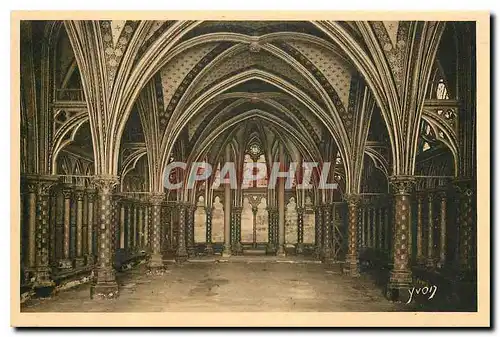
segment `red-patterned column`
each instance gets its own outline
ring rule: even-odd
[[[358,237],[359,215],[359,208],[361,200],[360,196],[356,194],[349,194],[344,196],[347,203],[348,209],[348,249],[346,259],[344,266],[344,273],[348,274],[354,277],[360,275],[359,267],[358,254]]]
[[[425,259],[423,251],[423,234],[424,236],[423,227],[423,198],[422,192],[417,195],[417,246],[416,259],[418,264],[423,265],[425,261]]]
[[[116,281],[115,274],[113,267],[112,235],[111,235],[113,204],[113,195],[114,189],[119,182],[118,176],[96,176],[94,180],[98,193],[98,217],[97,221],[98,231],[97,262],[94,268],[94,281],[91,287],[90,292],[91,298],[106,299],[118,297],[118,285]]]
[[[412,281],[412,276],[410,267],[409,246],[409,233],[411,221],[410,206],[410,197],[415,184],[414,178],[410,176],[396,176],[389,179],[393,189],[394,201],[394,219],[393,264],[393,268],[390,274],[387,295],[389,299],[394,300],[407,301],[409,295],[409,291]]]
[[[161,206],[164,199],[164,193],[157,193],[150,196],[152,216],[152,221],[151,226],[152,230],[151,235],[151,258],[149,262],[149,268],[162,268],[163,266],[162,258],[161,253]]]

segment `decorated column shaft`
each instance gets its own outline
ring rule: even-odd
[[[302,254],[303,252],[303,247],[304,227],[304,212],[306,210],[302,207],[298,207],[297,210],[297,239],[296,254]]]
[[[242,211],[242,207],[235,207],[233,208],[234,218],[234,235],[232,248],[233,250],[233,254],[239,255],[242,254],[241,235],[241,223]]]
[[[417,263],[419,264],[423,264],[425,259],[423,252],[423,241],[424,237],[423,226],[423,196],[420,192],[417,196],[417,250],[416,255]]]
[[[269,224],[268,233],[268,238],[267,253],[270,254],[275,254],[276,252],[276,237],[275,233],[276,233],[275,219],[276,209],[273,207],[269,207],[267,208],[268,212],[268,226]]]
[[[321,205],[317,205],[315,209],[315,220],[316,248],[316,255],[318,258],[321,257],[322,253],[323,233],[323,209]]]
[[[353,194],[344,196],[347,203],[348,211],[348,249],[345,263],[344,268],[344,272],[352,276],[359,276],[358,248],[358,244],[357,240],[358,236],[358,225],[359,207],[361,199],[359,195]]]
[[[91,286],[90,294],[92,298],[114,298],[118,296],[118,286],[115,277],[113,266],[112,235],[111,237],[113,193],[114,189],[119,182],[118,177],[110,176],[98,176],[93,180],[98,192],[99,206],[98,229],[97,262],[94,268],[94,282]]]
[[[84,193],[83,189],[78,189],[78,187],[75,191],[76,207],[77,208],[76,213],[76,251],[75,266],[80,267],[84,265],[83,246],[83,209]]]
[[[152,228],[151,237],[151,258],[149,262],[149,267],[156,268],[163,266],[161,252],[161,206],[164,199],[164,194],[160,193],[150,195],[151,209],[151,230]]]
[[[323,208],[323,248],[322,257],[324,262],[330,262],[332,258],[332,242],[331,219],[332,215],[331,210],[331,205],[324,205]]]
[[[440,198],[440,232],[439,255],[439,262],[438,266],[442,269],[446,263],[446,237],[447,231],[446,233],[447,221],[447,196],[446,192],[441,192],[439,196]]]
[[[415,184],[414,178],[410,176],[396,176],[389,179],[393,189],[394,203],[394,224],[393,257],[393,268],[390,273],[390,277],[388,287],[388,297],[393,300],[401,300],[406,301],[409,293],[408,290],[412,283],[412,275],[410,267],[409,246],[409,232],[411,223],[410,204],[410,197]]]
[[[456,180],[455,185],[459,194],[459,206],[458,210],[459,226],[459,243],[458,248],[459,254],[459,267],[462,274],[467,274],[473,270],[473,251],[476,247],[473,241],[473,233],[475,220],[473,212],[473,190],[470,180]]]
[[[187,205],[183,203],[178,203],[178,213],[179,217],[178,222],[178,238],[176,254],[176,262],[182,262],[186,261],[188,257],[188,253],[186,247],[186,242],[185,238],[186,238],[185,232],[186,216],[186,211]]]
[[[206,216],[206,251],[207,255],[213,255],[214,251],[213,252],[212,237],[212,214],[213,208],[209,206],[205,208]]]
[[[434,230],[433,207],[433,201],[434,197],[431,193],[428,196],[428,222],[427,255],[427,259],[426,263],[427,267],[432,268],[435,266],[434,249],[435,244],[434,243]]]
[[[87,192],[87,245],[88,249],[86,257],[86,265],[94,265],[94,233],[95,229],[94,204],[96,197],[96,191],[93,189],[89,189]]]
[[[64,227],[63,231],[64,235],[63,244],[63,260],[59,263],[60,268],[67,269],[72,268],[72,263],[70,259],[70,248],[71,238],[70,234],[71,234],[70,228],[71,224],[71,203],[72,189],[66,186],[63,188],[64,202]]]
[[[186,207],[186,236],[187,246],[188,256],[191,257],[195,256],[194,237],[194,215],[196,207],[196,206],[191,204],[187,204]]]

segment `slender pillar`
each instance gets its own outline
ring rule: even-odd
[[[213,255],[214,251],[213,252],[212,237],[212,214],[213,208],[209,206],[205,208],[206,216],[206,254],[210,256],[211,255]]]
[[[151,268],[162,268],[163,266],[161,252],[161,206],[164,199],[164,194],[160,193],[151,193],[150,197],[152,216],[152,222],[151,226],[152,230],[151,235],[151,258],[148,267]]]
[[[231,192],[230,185],[229,181],[224,184],[224,244],[222,256],[226,257],[231,256],[231,198]],[[230,153],[230,149],[228,145],[225,150],[225,159],[227,163],[231,161]]]
[[[372,230],[371,211],[371,207],[367,207],[366,210],[366,215],[367,233],[367,247],[369,248],[373,248],[372,245]]]
[[[427,235],[428,233],[427,244],[427,256],[426,263],[427,267],[431,268],[435,268],[434,247],[435,247],[434,240],[434,230],[433,207],[433,202],[434,196],[430,193],[428,196],[428,230]]]
[[[470,181],[459,181],[456,183],[459,188],[460,198],[459,219],[460,223],[459,232],[459,262],[461,273],[468,273],[474,269],[474,265],[473,256],[476,246],[473,241],[473,232],[475,220],[475,216],[473,213],[473,192]]]
[[[83,209],[84,189],[75,189],[76,209],[77,207],[76,214],[76,248],[75,267],[81,267],[84,265],[83,244]]]
[[[241,255],[243,251],[241,243],[241,225],[242,207],[235,207],[233,208],[234,218],[234,235],[232,249],[233,254],[237,255]],[[254,227],[254,240],[255,238],[255,225]],[[255,220],[255,212],[254,214],[254,222]]]
[[[446,239],[447,231],[446,233],[447,221],[447,196],[446,192],[441,192],[439,196],[440,196],[440,233],[439,256],[439,261],[438,268],[444,268],[446,261]]]
[[[132,246],[134,251],[137,251],[138,247],[137,241],[138,213],[138,206],[136,202],[134,201],[132,205],[133,209],[133,214],[132,233]]]
[[[114,188],[119,182],[118,177],[110,176],[96,176],[93,183],[97,186],[99,201],[98,234],[97,262],[94,268],[94,281],[91,286],[90,293],[91,298],[116,298],[119,294],[118,289],[118,285],[115,278],[115,273],[113,267],[113,254],[111,246],[112,207],[112,201]]]
[[[355,277],[360,275],[357,245],[358,229],[358,224],[359,206],[361,201],[361,197],[356,194],[348,194],[344,196],[347,203],[348,211],[348,249],[346,259],[344,266],[344,273],[348,274],[351,276]]]
[[[178,206],[178,212],[179,216],[178,223],[178,238],[176,254],[176,262],[183,262],[187,260],[188,256],[187,250],[186,248],[185,231],[186,213],[186,209],[187,205],[181,202]]]
[[[417,253],[416,257],[418,265],[423,265],[424,263],[425,258],[423,252],[423,234],[424,236],[423,227],[423,211],[422,213],[423,205],[423,196],[420,192],[417,196]]]
[[[86,253],[86,265],[94,265],[94,232],[95,228],[94,223],[94,204],[96,195],[96,191],[93,189],[89,189],[87,192],[87,244],[88,250]]]
[[[285,256],[285,179],[280,177],[278,180],[278,220],[278,249],[277,256]]]
[[[124,249],[125,247],[125,207],[123,203],[120,206],[120,224],[119,222],[120,229],[119,249]]]
[[[128,253],[131,253],[133,248],[133,228],[132,230],[133,224],[133,210],[132,203],[128,202],[125,204],[126,214],[126,218],[127,240],[126,238],[127,242],[126,248]]]
[[[71,215],[70,210],[71,212],[71,203],[72,189],[68,187],[63,187],[64,205],[64,224],[63,231],[64,235],[63,244],[63,260],[59,262],[59,267],[62,269],[68,269],[72,268],[72,263],[70,259],[70,244],[71,236],[70,238]]]
[[[394,229],[393,252],[393,268],[391,272],[387,292],[388,299],[407,302],[409,294],[408,290],[412,283],[412,276],[409,261],[409,232],[411,223],[410,204],[410,196],[415,184],[414,178],[410,176],[394,176],[389,180],[393,189],[394,201]]]
[[[378,216],[377,227],[378,229],[377,234],[378,232],[377,239],[377,249],[378,249],[382,251],[383,249],[383,234],[384,236],[383,229],[383,211],[381,207],[378,207]]]
[[[332,250],[331,243],[332,239],[331,232],[331,205],[324,205],[323,208],[323,249],[322,260],[327,263],[331,262],[332,258]]]
[[[316,249],[315,253],[317,258],[320,258],[322,254],[323,231],[323,210],[320,204],[315,207],[315,223],[316,245]]]
[[[391,235],[391,231],[389,219],[389,205],[387,205],[384,209],[384,248],[387,253],[390,253],[390,247],[391,242],[390,241]]]
[[[366,209],[364,205],[363,204],[360,208],[362,221],[362,227],[361,240],[361,244],[362,248],[366,248],[367,246],[367,224],[366,213]]]
[[[267,208],[268,212],[268,243],[266,251],[267,251],[267,254],[276,254],[277,250],[276,243],[276,236],[275,221],[276,209],[273,207],[269,207]]]
[[[28,203],[28,215],[27,219],[28,225],[28,230],[27,243],[28,249],[26,261],[26,265],[28,269],[33,271],[36,267],[36,225],[37,221],[36,217],[37,195],[36,196],[38,187],[36,182],[30,181],[27,186],[28,191],[27,195]]]
[[[297,239],[296,254],[302,254],[303,252],[303,241],[304,221],[304,213],[305,209],[302,207],[298,207],[297,210]]]
[[[186,236],[188,255],[190,257],[194,257],[196,254],[194,244],[194,215],[196,207],[196,206],[191,204],[187,204],[186,209],[186,221],[187,225],[186,232]]]
[[[375,207],[371,207],[370,209],[371,217],[370,221],[371,229],[371,238],[370,236],[371,241],[371,245],[372,249],[376,249],[376,237],[377,233],[376,218],[377,218],[376,209]]]
[[[149,234],[150,220],[149,221],[150,208],[148,204],[147,203],[144,207],[144,248],[146,252],[149,252],[150,250]]]

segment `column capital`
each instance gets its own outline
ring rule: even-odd
[[[151,204],[156,205],[161,205],[165,198],[165,194],[163,193],[151,193],[149,196],[149,201],[150,199]]]
[[[243,207],[234,207],[231,209],[235,212],[234,213],[238,214],[236,213],[241,213],[243,209]]]
[[[304,214],[305,210],[305,208],[303,207],[298,207],[296,208],[297,214]]]
[[[92,182],[100,192],[107,193],[112,193],[114,189],[119,183],[119,178],[118,176],[108,175],[99,175],[93,177]]]
[[[414,189],[416,184],[416,181],[414,176],[392,176],[390,177],[389,178],[389,182],[393,188],[394,194],[399,195],[410,195]]]
[[[454,187],[459,193],[464,194],[470,197],[473,193],[472,179],[460,178],[455,178],[452,183]]]
[[[356,194],[350,193],[352,194],[344,194],[343,198],[347,203],[350,206],[355,206],[360,204],[362,200],[362,198],[360,194]]]
[[[74,190],[74,194],[77,201],[83,201],[84,196],[84,192],[85,192],[83,188],[77,188]]]

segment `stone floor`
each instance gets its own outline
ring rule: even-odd
[[[338,266],[326,267],[322,264],[314,263],[287,263],[272,261],[261,261],[254,264],[250,261],[228,262],[199,261],[186,263],[181,265],[171,264],[162,276],[148,274],[144,265],[118,275],[120,290],[120,298],[113,300],[90,300],[89,295],[89,285],[82,285],[59,293],[48,299],[32,299],[25,302],[22,308],[23,312],[120,312],[203,311],[320,311],[326,312],[339,311],[394,311],[409,310],[402,304],[392,303],[385,299],[380,288],[376,288],[372,280],[366,274],[357,279],[342,275]]]

